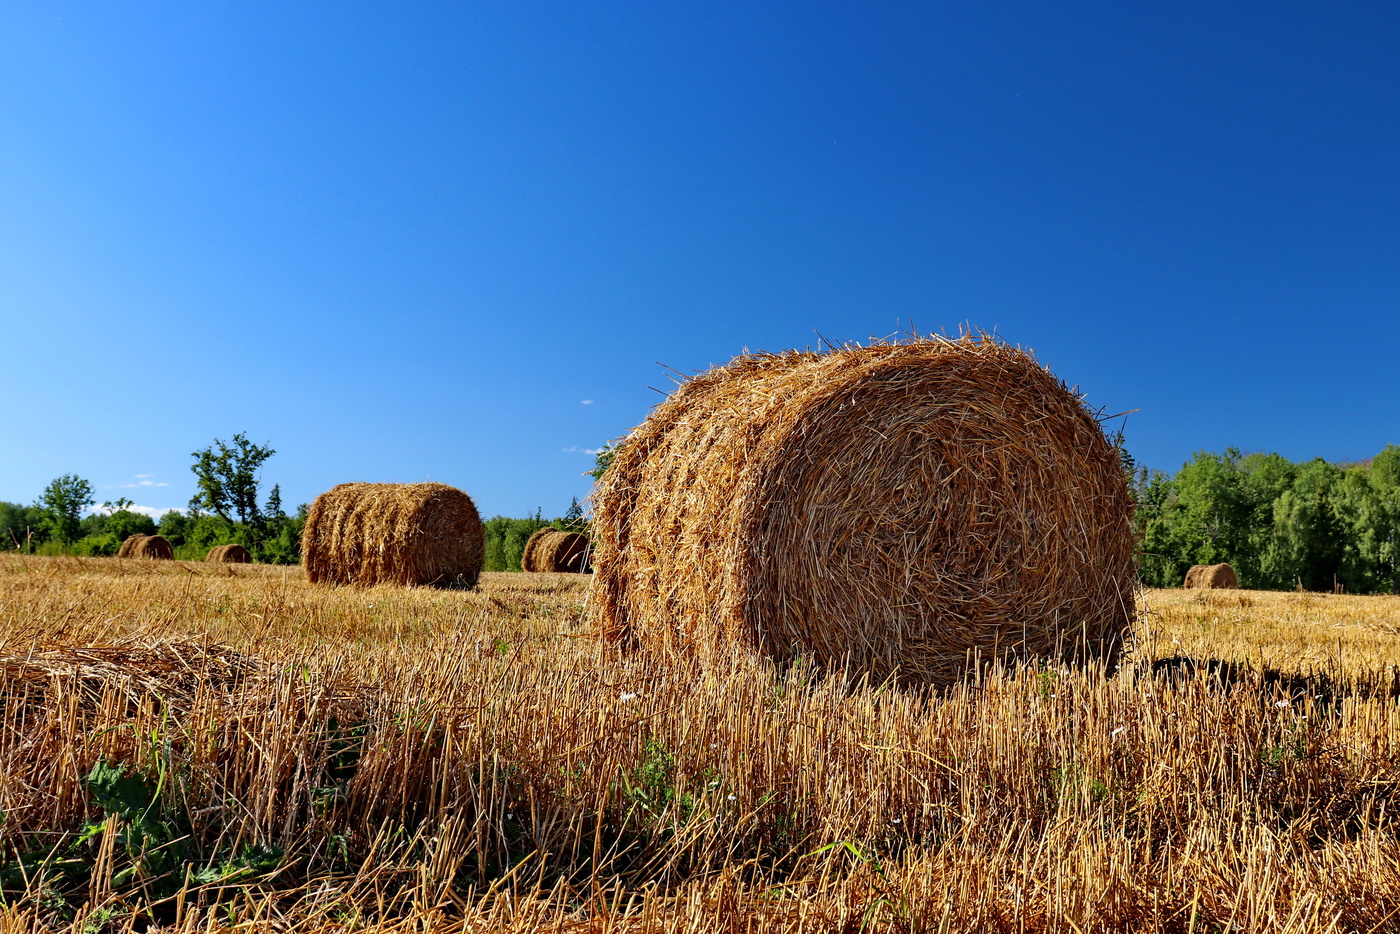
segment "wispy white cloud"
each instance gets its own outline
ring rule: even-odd
[[[144,514],[154,519],[159,519],[167,513],[172,511],[179,512],[184,511],[174,507],[157,507],[138,505],[133,504],[123,507],[129,511]],[[88,511],[93,514],[106,514],[109,512],[99,506]]]
[[[140,488],[165,487],[170,485],[166,482],[154,480],[155,474],[149,473],[135,474],[133,480],[120,483],[117,487],[125,489]]]
[[[590,399],[581,400],[579,404],[584,405],[590,405],[594,404],[594,400]]]
[[[183,511],[170,507],[155,507],[136,505],[126,507],[131,511],[144,514],[156,519],[160,518],[170,511],[181,512]]]
[[[590,455],[596,455],[601,452],[602,448],[596,449],[589,449],[576,446],[572,446],[562,449],[562,452],[567,453],[582,453]]]

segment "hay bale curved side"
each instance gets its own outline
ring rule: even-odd
[[[236,543],[231,543],[212,547],[204,560],[209,563],[252,563],[251,555],[245,547]]]
[[[987,339],[937,340],[743,357],[685,382],[624,442],[594,493],[594,621],[609,635],[659,649],[691,652],[704,645],[742,644],[779,657],[810,653],[818,662],[937,683],[960,677],[970,656],[1081,659],[1116,656],[1133,623],[1135,575],[1129,494],[1117,452],[1079,396],[1018,349]]]
[[[138,558],[160,560],[174,559],[173,548],[167,539],[159,535],[152,535],[136,534],[129,537],[123,541],[117,556],[123,558]]]
[[[484,531],[472,499],[461,490],[439,483],[397,484],[346,483],[318,496],[310,509],[302,534],[302,561],[310,583],[367,586],[384,583],[470,588],[476,585],[484,560]]]
[[[149,536],[141,533],[137,533],[129,536],[122,541],[116,556],[120,558],[127,558],[133,556],[133,552],[140,540],[144,539]]]
[[[586,573],[591,570],[589,559],[590,546],[588,537],[582,533],[556,530],[550,527],[544,527],[532,535],[522,554],[522,569],[530,572]]]
[[[536,572],[544,569],[535,566],[535,552],[543,536],[556,530],[550,526],[544,526],[533,533],[527,541],[522,551],[521,558],[521,570],[528,572]]]
[[[1196,565],[1188,570],[1183,586],[1187,589],[1239,589],[1239,583],[1236,573],[1228,562],[1214,565]]]

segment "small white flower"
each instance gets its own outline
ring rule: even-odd
[[[736,800],[736,796],[735,794],[731,794],[727,796],[728,800],[732,801]]]
[[[622,693],[620,696],[620,702],[626,703],[634,700],[639,696],[635,693]]]
[[[712,787],[717,786],[721,783],[720,782],[719,780],[713,780],[708,784]]]
[[[895,818],[891,820],[892,825],[893,824],[897,824],[901,823],[901,819],[899,818]]]
[[[1285,708],[1290,706],[1290,702],[1285,700],[1276,702],[1276,707],[1281,708]]]

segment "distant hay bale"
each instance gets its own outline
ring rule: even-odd
[[[307,579],[312,583],[367,586],[384,583],[469,588],[476,585],[484,559],[484,536],[482,524],[471,498],[461,490],[439,483],[397,484],[346,483],[318,496],[311,507],[302,534],[302,559]]]
[[[122,558],[173,559],[173,549],[168,540],[159,535],[133,534],[123,541],[116,556]]]
[[[522,551],[521,558],[521,566],[523,571],[531,572],[537,570],[534,566],[534,551],[543,536],[556,531],[552,526],[544,526],[533,533],[527,541]]]
[[[1194,566],[1188,570],[1184,583],[1184,588],[1191,589],[1239,589],[1239,584],[1237,576],[1231,565],[1225,563],[1207,566],[1203,565]]]
[[[816,352],[747,355],[686,381],[625,439],[594,493],[594,623],[609,637],[656,650],[692,652],[706,646],[742,645],[779,658],[808,655],[820,663],[936,684],[958,678],[971,657],[1011,659],[1034,657],[1074,661],[1116,657],[1134,621],[1135,569],[1130,497],[1119,455],[1082,399],[1022,351],[992,339],[930,339]]]
[[[205,561],[211,563],[252,563],[251,555],[245,547],[236,543],[232,543],[212,547],[206,557]]]
[[[535,532],[527,542],[521,557],[522,570],[529,572],[548,572],[585,573],[590,570],[588,558],[589,544],[587,536],[581,533],[560,531],[547,526]]]

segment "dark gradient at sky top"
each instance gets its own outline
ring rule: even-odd
[[[975,326],[1027,347],[1106,414],[1128,410],[1127,445],[1141,463],[1172,470],[1199,449],[1275,450],[1291,458],[1360,459],[1400,437],[1400,8],[1390,4],[653,4],[85,3],[39,2],[0,7],[0,500],[31,502],[50,478],[72,472],[148,508],[183,507],[193,491],[189,452],[240,431],[279,450],[263,473],[294,505],[339,482],[441,480],[470,491],[485,514],[559,513],[588,491],[589,450],[635,426],[671,383],[661,363],[687,373],[756,350]]]

